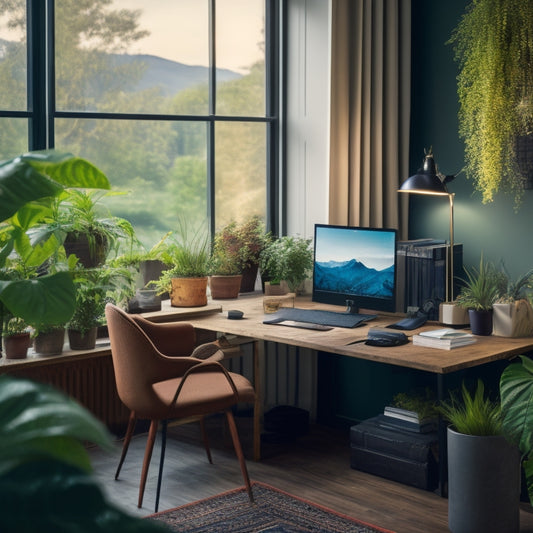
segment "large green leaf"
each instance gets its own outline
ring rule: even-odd
[[[63,190],[62,186],[39,172],[31,166],[20,159],[18,158],[0,164],[0,220],[5,221],[15,214],[18,210],[27,203],[45,197],[54,196]]]
[[[74,312],[76,303],[76,289],[68,272],[58,272],[58,273],[27,280],[11,281],[0,281],[0,299],[14,316],[22,317],[27,322],[34,324],[64,324],[70,319]]]
[[[65,187],[96,188],[109,189],[110,185],[106,176],[96,166],[81,158],[75,157],[71,154],[60,153],[52,150],[50,151],[32,152],[0,163],[0,220],[5,221],[15,214],[20,208],[29,202],[47,197],[52,197],[63,191]]]
[[[38,461],[21,467],[0,478],[0,520],[2,533],[34,533],[34,531],[60,533],[152,533],[170,531],[165,525],[159,522],[129,515],[113,504],[107,501],[102,490],[92,478],[75,469],[56,461]]]
[[[533,376],[533,361],[526,356],[520,355],[521,362],[511,363],[504,371],[500,379],[500,391],[504,430],[518,444],[524,459],[523,463],[530,502],[533,504]]]
[[[90,470],[88,454],[83,445],[83,441],[89,441],[111,449],[111,440],[106,428],[88,411],[78,403],[50,387],[27,380],[15,379],[4,375],[0,379],[0,475],[27,462],[46,458],[63,461],[84,470]]]

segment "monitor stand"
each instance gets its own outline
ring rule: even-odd
[[[354,300],[346,300],[346,308],[345,313],[350,314],[357,314],[359,313],[359,309]]]

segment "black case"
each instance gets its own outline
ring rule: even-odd
[[[438,466],[437,462],[438,452],[438,432],[422,433],[384,427],[379,423],[384,415],[379,415],[350,428],[350,444],[351,448],[350,461],[352,468],[419,488],[427,490],[434,490],[438,485]]]

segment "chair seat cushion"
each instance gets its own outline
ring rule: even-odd
[[[221,372],[198,372],[188,376],[178,398],[177,404],[169,412],[168,409],[183,378],[176,378],[163,381],[153,384],[153,390],[163,406],[167,407],[160,414],[160,418],[177,418],[208,414],[226,409],[236,403],[231,386],[225,377]],[[253,402],[255,398],[254,388],[247,378],[239,374],[229,373],[239,394],[239,402]],[[155,416],[152,411],[152,419]]]

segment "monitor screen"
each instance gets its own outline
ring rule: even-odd
[[[393,229],[381,229],[315,224],[314,240],[313,301],[351,307],[356,313],[358,308],[381,311],[395,311],[396,276],[396,254],[397,232]]]

